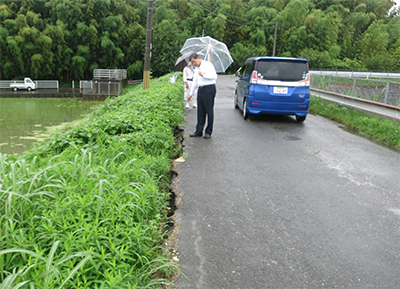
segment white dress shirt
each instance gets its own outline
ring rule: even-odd
[[[183,81],[186,82],[187,82],[189,78],[190,79],[192,80],[193,78],[193,71],[189,66],[185,66],[183,70]]]
[[[207,85],[216,84],[217,76],[217,74],[214,66],[211,62],[203,60],[202,59],[200,66],[195,68],[194,71],[193,85],[192,86],[189,95],[193,95],[194,92],[198,87]],[[202,78],[198,73],[200,71],[204,74]]]
[[[187,101],[190,94],[190,90],[193,85],[193,81],[194,71],[190,66],[185,66],[183,70],[184,91],[184,100]],[[187,102],[186,105],[186,107],[191,107],[189,106],[193,103],[192,102],[196,105],[196,97],[197,96],[193,95],[191,102]],[[188,86],[187,88],[186,84],[187,82]]]

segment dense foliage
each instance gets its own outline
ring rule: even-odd
[[[179,51],[187,38],[208,35],[226,43],[234,59],[230,71],[237,69],[248,56],[273,54],[275,27],[277,23],[276,56],[303,57],[309,59],[311,68],[350,69],[388,71],[400,71],[400,9],[391,9],[395,3],[390,0],[174,0],[159,0],[154,3],[153,17],[152,74],[157,77],[173,71],[175,60],[180,56]],[[28,76],[34,79],[48,79],[71,80],[90,79],[94,68],[120,68],[128,70],[128,78],[142,79],[148,1],[138,0],[0,0],[0,30],[1,64],[0,79],[10,79]]]
[[[144,90],[138,85],[117,98],[108,100],[87,120],[65,133],[53,136],[50,141],[41,143],[21,157],[15,158],[0,154],[0,288],[160,288],[177,269],[177,264],[171,260],[171,251],[166,242],[169,207],[169,191],[171,162],[180,152],[179,142],[175,142],[174,132],[183,120],[183,85],[169,83],[168,76],[153,80],[151,88]]]

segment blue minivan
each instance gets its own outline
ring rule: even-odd
[[[308,112],[310,100],[310,93],[309,89],[310,81],[308,61],[306,59],[283,57],[251,57],[246,60],[242,69],[235,73],[239,78],[236,85],[234,104],[236,108],[240,108],[243,112],[244,119],[247,119],[250,114],[264,114],[295,115],[297,122],[303,122],[306,118]]]

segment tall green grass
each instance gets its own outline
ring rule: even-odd
[[[386,145],[390,146],[396,149],[400,149],[400,123],[395,122],[358,111],[325,101],[317,97],[311,96],[310,111],[311,113],[318,114],[341,123],[352,129]]]
[[[167,233],[164,229],[167,222],[171,160],[180,154],[180,147],[175,141],[174,131],[183,121],[183,90],[182,85],[169,83],[168,76],[153,80],[149,89],[145,90],[139,85],[126,89],[120,97],[108,100],[85,122],[64,133],[52,136],[50,140],[39,144],[18,159],[0,153],[0,288],[159,288],[160,284],[168,284],[168,278],[176,272],[177,264],[171,261],[170,252],[165,245]]]

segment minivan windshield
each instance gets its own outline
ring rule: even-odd
[[[293,81],[298,81],[306,79],[306,75],[308,72],[308,63],[303,61],[295,61],[273,60],[261,60],[257,62],[255,69],[257,72],[257,77],[262,78],[268,80]]]

